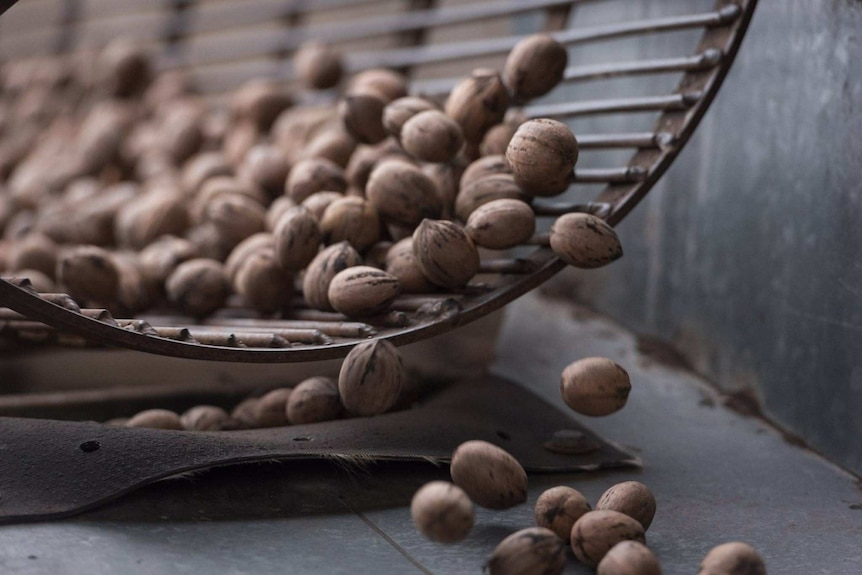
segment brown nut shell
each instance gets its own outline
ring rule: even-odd
[[[656,557],[651,550],[641,543],[628,540],[616,544],[605,556],[597,566],[597,575],[662,575],[661,567]]]
[[[392,139],[388,139],[374,146],[364,145],[358,146],[351,157],[345,170],[345,174],[349,185],[355,188],[363,190],[365,189],[369,176],[379,161],[388,156],[395,155],[402,155],[403,152],[398,145]]]
[[[330,46],[320,42],[305,42],[293,57],[293,63],[296,74],[306,87],[315,90],[322,90],[334,87],[340,82],[344,69],[339,52]]]
[[[218,195],[211,200],[207,206],[204,215],[204,220],[212,224],[227,243],[234,246],[251,235],[264,231],[266,211],[262,205],[249,197],[240,194],[226,193]]]
[[[626,403],[632,386],[628,374],[621,366],[606,358],[591,357],[573,362],[564,369],[561,376],[560,389],[562,398],[569,407],[579,413],[591,416],[606,416],[622,409]]]
[[[505,538],[495,549],[486,563],[486,570],[489,575],[561,575],[566,564],[565,542],[561,540],[550,530],[538,526],[521,530]]]
[[[347,241],[358,251],[363,252],[380,239],[381,223],[377,210],[371,203],[360,197],[345,197],[333,201],[326,209],[320,221],[320,227],[323,237],[323,241],[328,244]]]
[[[313,308],[325,311],[333,311],[334,309],[330,303],[328,293],[329,287],[332,280],[338,273],[348,268],[362,264],[362,259],[358,252],[348,242],[340,242],[326,248],[319,253],[308,266],[305,272],[302,285],[303,295],[308,305]]]
[[[146,428],[172,430],[182,430],[183,428],[179,415],[175,412],[163,409],[151,409],[140,412],[124,423],[126,427]]]
[[[230,419],[230,415],[226,411],[220,407],[209,405],[199,405],[189,409],[181,415],[180,420],[183,429],[190,431],[218,431],[224,429]]]
[[[381,270],[367,266],[355,266],[337,273],[330,283],[328,294],[329,302],[335,310],[350,316],[365,316],[377,314],[385,310],[400,293],[400,287],[395,277]]]
[[[72,249],[61,255],[58,260],[56,274],[57,280],[65,286],[70,296],[82,303],[90,301],[108,305],[115,301],[120,280],[120,275],[114,262],[109,253],[102,249],[95,246],[81,246]]]
[[[424,162],[437,163],[448,162],[456,156],[464,143],[464,138],[459,124],[438,110],[428,110],[416,114],[405,123],[401,131],[400,137],[403,148],[413,157]]]
[[[766,575],[766,568],[763,560],[755,548],[744,542],[729,542],[713,548],[704,558],[700,565],[699,575]]]
[[[240,267],[253,253],[267,249],[274,249],[274,239],[272,234],[267,232],[260,232],[247,238],[238,244],[231,252],[225,262],[224,268],[229,279],[233,282]]]
[[[438,110],[437,106],[432,102],[423,98],[408,96],[392,101],[385,107],[382,120],[384,128],[388,133],[397,139],[401,137],[401,132],[403,127],[407,121],[419,113],[430,110]]]
[[[469,186],[474,182],[491,175],[506,174],[511,175],[511,170],[504,155],[501,154],[482,157],[470,163],[464,171],[460,179],[460,188],[463,189]]]
[[[266,230],[272,232],[281,216],[289,209],[297,206],[298,204],[288,196],[282,195],[275,199],[269,207],[266,216]]]
[[[197,258],[185,262],[179,265],[166,281],[166,289],[169,300],[185,313],[195,316],[204,316],[223,306],[230,291],[230,285],[221,263],[213,259]]]
[[[643,528],[639,522],[624,514],[609,510],[596,510],[587,513],[577,520],[571,531],[570,542],[574,553],[578,560],[591,567],[595,568],[607,553],[619,542],[627,540],[633,540],[645,544],[645,538]]]
[[[413,237],[408,237],[399,241],[390,247],[385,258],[385,270],[398,279],[403,293],[426,293],[435,291],[436,287],[424,276],[417,262],[413,246]]]
[[[488,442],[477,440],[473,440],[460,444],[453,453],[450,468],[450,472],[453,482],[464,490],[477,505],[487,508],[501,510],[513,507],[527,501],[527,475],[520,463],[508,452]]]
[[[625,514],[639,521],[645,531],[650,527],[656,511],[656,501],[653,493],[645,484],[635,481],[627,481],[615,485],[608,489],[600,498],[596,505],[596,510],[614,510]]]
[[[299,204],[311,195],[320,191],[331,191],[342,192],[346,190],[347,184],[342,168],[330,160],[322,158],[309,158],[297,162],[291,170],[285,184],[285,194]]]
[[[479,153],[484,157],[491,156],[504,155],[508,146],[518,127],[515,123],[504,122],[494,126],[487,131],[479,146]]]
[[[480,259],[478,251],[467,233],[461,227],[451,222],[425,219],[416,229],[413,235],[413,248],[417,263],[424,276],[434,284],[447,289],[452,289],[464,286],[479,270]]]
[[[313,136],[303,151],[302,158],[321,158],[328,159],[340,167],[345,169],[358,145],[357,141],[340,123],[320,130]]]
[[[278,388],[268,392],[260,398],[254,405],[252,410],[255,427],[261,428],[270,427],[278,427],[287,425],[288,421],[287,414],[287,407],[294,390],[291,388]]]
[[[278,222],[274,231],[275,253],[278,261],[285,270],[299,270],[307,266],[310,261],[317,255],[321,241],[321,235],[318,222],[306,208],[299,206],[285,211]]]
[[[192,195],[198,191],[205,181],[211,178],[221,176],[231,176],[233,173],[233,168],[222,153],[217,151],[206,151],[195,156],[188,161],[183,168],[181,179],[182,187],[186,194]]]
[[[275,256],[274,247],[257,251],[247,256],[239,265],[233,282],[235,290],[241,297],[244,304],[264,314],[272,314],[282,309],[289,304],[293,294],[293,277],[281,267]]]
[[[552,226],[550,234],[550,245],[554,252],[569,265],[580,268],[591,269],[604,266],[622,257],[623,253],[620,241],[615,231],[603,220],[590,214],[578,213],[571,213],[559,217]]]
[[[397,349],[385,339],[375,339],[356,345],[349,353],[342,364],[338,380],[338,390],[343,404],[349,412],[362,416],[378,415],[387,411],[397,402],[404,385],[405,369]]]
[[[404,161],[389,159],[379,163],[369,176],[366,188],[366,196],[385,221],[413,227],[425,218],[435,218],[440,216],[443,206],[434,184],[419,168]]]
[[[179,193],[169,189],[160,189],[148,192],[125,205],[118,213],[115,220],[114,233],[118,245],[134,249],[142,249],[163,235],[183,235],[189,224],[189,214],[184,200]]]
[[[533,196],[546,197],[557,195],[565,191],[573,180],[573,171],[577,162],[579,153],[577,140],[565,124],[549,119],[529,120],[521,125],[515,133],[506,149],[506,158],[516,182],[520,185],[525,192]]]
[[[251,123],[262,131],[267,132],[280,113],[292,105],[292,98],[276,81],[268,78],[256,78],[245,83],[234,93],[231,103],[231,112],[235,117]]]
[[[491,70],[479,69],[474,71],[470,77],[459,82],[452,90],[446,102],[445,109],[446,114],[457,122],[461,127],[465,140],[479,144],[488,129],[502,121],[509,105],[509,97],[505,86],[499,74]]]
[[[387,103],[385,96],[373,89],[368,88],[352,89],[345,95],[339,106],[339,115],[347,131],[360,142],[367,144],[375,144],[383,141],[388,135],[382,124],[383,111]]]
[[[303,201],[301,205],[309,210],[316,219],[320,222],[325,214],[327,208],[334,202],[345,197],[344,193],[328,191],[322,191],[311,195]]]
[[[453,543],[461,541],[466,538],[474,524],[474,510],[473,505],[466,493],[459,487],[451,483],[443,481],[432,481],[421,487],[415,494],[411,502],[411,517],[418,530],[430,540],[442,543]]]
[[[331,378],[323,377],[312,377],[301,382],[294,389],[287,406],[287,413],[288,421],[292,424],[303,424],[329,421],[340,418],[343,410],[339,395],[337,384]]]
[[[198,257],[197,249],[188,239],[166,236],[150,244],[140,252],[138,258],[141,270],[146,280],[156,285],[161,286],[167,278],[180,263]]]
[[[479,246],[491,249],[505,249],[517,246],[529,239],[535,231],[535,216],[531,207],[522,201],[513,199],[499,199],[484,204],[475,209],[468,218],[465,229],[475,243]]]
[[[520,187],[509,174],[494,174],[474,181],[460,190],[455,202],[455,214],[459,220],[466,222],[474,211],[481,206],[492,201],[504,199],[518,200],[522,202],[529,203],[532,199],[522,191]]]
[[[351,78],[348,91],[364,89],[371,89],[376,91],[385,97],[387,103],[403,97],[407,96],[408,87],[406,78],[403,74],[384,68],[376,68],[363,71],[357,74]]]
[[[39,271],[50,278],[53,278],[56,270],[58,247],[56,243],[46,235],[39,233],[31,233],[16,241],[12,242],[9,246],[8,258],[6,264],[9,269],[14,270],[30,269]]]
[[[290,165],[285,155],[277,148],[273,146],[260,144],[253,147],[246,154],[238,172],[238,179],[263,190],[270,199],[279,196],[283,193],[286,180],[290,169]]]
[[[546,34],[535,34],[525,38],[518,42],[508,55],[504,69],[507,82],[513,93],[513,97],[516,102],[523,102],[547,94],[562,80],[568,60],[568,54],[565,46]]]
[[[537,525],[551,530],[564,541],[568,540],[574,523],[583,515],[591,510],[590,504],[580,492],[570,487],[564,486],[557,486],[543,492],[539,497],[535,506],[534,512]]]

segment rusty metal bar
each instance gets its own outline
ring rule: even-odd
[[[590,183],[635,182],[645,178],[646,171],[642,167],[636,166],[627,166],[619,168],[585,169],[575,169],[573,183],[585,184]]]
[[[613,99],[594,100],[530,106],[523,110],[529,118],[565,117],[584,116],[617,113],[636,113],[661,111],[684,110],[694,105],[702,95],[698,92],[685,94],[673,94],[665,96],[649,96]]]

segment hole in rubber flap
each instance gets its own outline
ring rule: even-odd
[[[307,436],[297,436],[292,438],[293,441],[300,442],[304,442],[311,441],[313,437]]]
[[[512,439],[510,434],[506,432],[501,430],[497,430],[496,433],[497,437],[504,440],[509,441]]]
[[[101,448],[101,443],[98,441],[93,440],[89,441],[86,441],[80,444],[79,448],[82,452],[87,453],[95,452]]]

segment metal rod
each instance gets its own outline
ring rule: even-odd
[[[641,133],[596,134],[581,134],[577,135],[578,146],[580,150],[591,149],[622,148],[654,148],[658,147],[658,134],[649,132]]]
[[[642,167],[636,166],[627,166],[629,167],[600,169],[576,169],[574,173],[574,183],[608,183],[631,182],[640,181],[645,177],[646,173]]]
[[[335,320],[331,322],[327,321],[285,320],[268,319],[263,322],[261,320],[240,318],[220,318],[216,320],[205,320],[202,324],[207,325],[216,324],[226,326],[241,326],[260,329],[263,323],[267,327],[292,329],[317,330],[329,336],[342,337],[367,337],[375,335],[377,330],[373,326],[366,323]]]
[[[550,216],[555,217],[569,213],[588,213],[599,217],[604,218],[609,214],[612,208],[612,204],[595,202],[585,203],[557,202],[541,201],[537,201],[532,204],[533,212],[538,216]]]
[[[480,273],[515,274],[525,274],[532,273],[536,267],[531,261],[518,258],[512,259],[485,259],[480,262]]]
[[[690,94],[675,94],[664,96],[649,96],[626,98],[582,101],[530,106],[524,109],[525,114],[532,118],[587,116],[600,114],[652,112],[657,111],[684,110],[694,105],[700,98],[700,92]]]

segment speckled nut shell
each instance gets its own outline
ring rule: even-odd
[[[574,523],[583,515],[591,510],[590,504],[580,492],[570,487],[564,486],[557,486],[545,491],[539,496],[534,509],[535,518],[537,525],[551,530],[564,541],[568,541]]]
[[[414,253],[412,236],[399,241],[390,247],[385,258],[385,270],[398,279],[403,293],[426,293],[435,291],[436,287],[424,276],[418,264]]]
[[[257,144],[261,137],[261,131],[252,121],[240,119],[232,125],[230,130],[226,132],[222,145],[222,150],[227,160],[235,167],[240,165],[244,159],[245,155]]]
[[[284,154],[274,146],[261,144],[255,146],[248,151],[239,169],[238,176],[239,180],[261,189],[271,198],[279,196],[283,193],[286,180],[291,167]]]
[[[700,565],[699,575],[766,575],[765,564],[756,549],[747,543],[739,542],[730,542],[715,547],[706,555]]]
[[[183,428],[180,420],[180,416],[175,412],[163,409],[151,409],[140,412],[131,418],[125,423],[126,427],[146,428],[172,430],[182,430]]]
[[[116,298],[118,305],[117,311],[132,313],[145,309],[150,305],[151,299],[156,293],[155,287],[146,282],[145,278],[141,270],[137,254],[133,252],[116,252],[111,255],[120,277]]]
[[[326,191],[322,191],[311,195],[303,201],[301,205],[310,211],[313,216],[320,222],[322,219],[326,210],[331,204],[337,200],[345,198],[345,194],[338,192]]]
[[[230,419],[229,415],[225,410],[220,407],[209,405],[199,405],[189,409],[181,415],[180,420],[183,429],[190,431],[218,431],[223,429]]]
[[[367,144],[375,144],[384,140],[388,135],[382,124],[383,110],[387,103],[386,97],[378,91],[370,88],[356,88],[347,93],[339,104],[339,115],[347,131],[360,142]]]
[[[464,286],[478,272],[480,261],[478,251],[467,233],[460,227],[452,222],[425,219],[416,229],[413,235],[413,243],[414,253],[419,267],[425,277],[434,284],[447,289],[452,289]]]
[[[504,67],[506,80],[513,93],[513,99],[520,103],[547,94],[562,80],[568,60],[568,54],[565,46],[555,40],[547,34],[535,34],[520,40],[509,53]]]
[[[455,203],[455,214],[459,220],[466,222],[474,211],[481,206],[492,201],[506,199],[516,200],[527,203],[531,201],[530,197],[522,191],[510,174],[495,174],[474,181],[460,190]]]
[[[604,266],[622,257],[623,253],[620,241],[615,231],[603,220],[590,214],[578,213],[571,213],[559,217],[551,227],[550,236],[550,245],[554,252],[569,265],[580,268],[591,269]]]
[[[226,193],[218,195],[211,200],[205,209],[204,220],[211,223],[228,243],[234,245],[253,234],[264,231],[266,211],[262,205],[249,197],[239,194]]]
[[[150,244],[141,251],[138,258],[141,270],[147,280],[160,286],[180,263],[198,257],[197,249],[188,239],[166,236]]]
[[[363,71],[353,76],[350,81],[348,92],[355,89],[370,88],[375,90],[384,96],[387,103],[403,97],[407,96],[407,80],[405,76],[397,72],[387,69],[378,68]]]
[[[477,440],[473,440],[460,444],[453,453],[450,468],[450,472],[453,482],[464,490],[477,505],[487,508],[499,510],[510,508],[527,501],[527,475],[520,463],[508,452],[488,442]]]
[[[562,398],[570,408],[579,413],[591,416],[605,416],[624,408],[632,386],[628,374],[621,366],[606,358],[591,357],[573,362],[564,369],[561,376],[560,389]]]
[[[18,278],[27,278],[30,282],[32,288],[39,293],[54,293],[58,291],[55,283],[50,277],[40,271],[31,269],[20,269],[10,273],[8,271],[3,274],[5,278],[13,277]]]
[[[639,521],[643,527],[644,531],[648,529],[654,517],[656,510],[656,501],[653,493],[645,484],[635,481],[627,481],[615,485],[608,489],[600,498],[596,505],[596,510],[612,510],[621,512]]]
[[[426,484],[415,493],[411,503],[411,517],[418,530],[430,540],[442,543],[454,543],[465,539],[474,525],[474,510],[473,505],[466,493],[459,487],[451,483],[443,481],[433,481]]]
[[[265,249],[274,249],[274,238],[272,234],[267,232],[260,232],[247,238],[235,246],[226,260],[224,266],[225,271],[229,279],[233,282],[240,267],[252,254]]]
[[[465,167],[457,162],[438,164],[426,164],[421,167],[422,171],[434,183],[437,194],[441,201],[443,206],[441,214],[441,219],[450,219],[453,217],[455,201],[459,191],[459,181]]]
[[[221,195],[231,194],[245,197],[262,206],[269,200],[261,189],[231,177],[224,177],[220,176],[207,179],[193,199],[189,208],[189,215],[193,223],[200,223],[206,221],[206,212],[215,198]]]
[[[285,185],[285,194],[299,204],[314,193],[321,191],[333,191],[342,192],[346,189],[347,185],[343,170],[332,161],[322,158],[310,158],[297,162],[291,170]]]
[[[274,231],[275,251],[278,262],[285,270],[301,270],[317,255],[321,241],[321,235],[318,222],[308,210],[300,205],[286,210],[279,220]]]
[[[340,272],[350,267],[358,266],[362,263],[362,259],[358,252],[347,242],[340,242],[326,248],[319,253],[308,266],[303,277],[302,288],[306,303],[312,308],[329,312],[334,310],[329,301],[328,290],[332,279]]]
[[[190,159],[183,168],[181,176],[181,181],[182,187],[186,194],[192,195],[198,191],[205,181],[211,178],[221,176],[231,176],[233,173],[233,168],[222,153],[217,151],[207,151],[199,154]]]
[[[546,119],[539,119],[526,122],[520,126],[512,138],[506,150],[506,158],[515,179],[525,192],[533,196],[546,197],[558,195],[568,188],[573,179],[573,171],[579,155],[577,140],[567,126],[554,120]]]
[[[388,156],[395,155],[403,155],[403,152],[395,141],[390,138],[374,146],[364,145],[358,146],[351,157],[345,170],[345,174],[349,185],[355,188],[363,190],[365,189],[369,176],[379,161]]]
[[[506,249],[519,245],[529,239],[535,231],[535,216],[530,206],[522,201],[513,199],[499,199],[481,205],[470,214],[465,229],[476,245],[491,249]]]
[[[571,532],[570,542],[574,553],[578,560],[594,569],[609,550],[621,541],[634,540],[645,544],[645,538],[643,528],[639,522],[624,514],[609,510],[595,510],[585,514],[575,522]]]
[[[266,216],[266,229],[269,231],[273,231],[280,217],[289,209],[297,206],[298,204],[293,200],[287,196],[283,195],[275,199],[269,207]]]
[[[350,316],[367,316],[385,311],[400,292],[400,287],[395,277],[381,270],[367,266],[356,266],[344,270],[335,275],[329,285],[328,296],[330,303],[335,310]]]
[[[347,241],[358,251],[364,251],[380,239],[381,224],[379,215],[375,207],[371,203],[360,197],[345,197],[333,201],[326,209],[320,221],[320,226],[324,242],[328,244]]]
[[[107,93],[112,96],[120,98],[126,98],[143,92],[149,84],[152,72],[148,55],[144,50],[132,42],[124,39],[118,39],[109,43],[100,53],[98,57],[98,67],[101,83]]]
[[[508,146],[518,127],[515,123],[503,122],[492,127],[487,131],[479,146],[479,153],[484,157],[489,156],[504,155]]]
[[[293,277],[281,267],[275,256],[274,248],[266,248],[250,254],[240,263],[233,281],[234,289],[241,297],[244,304],[264,314],[272,314],[282,309],[289,304],[293,293]]]
[[[453,159],[464,144],[464,138],[459,124],[438,110],[428,110],[416,114],[403,125],[400,136],[403,148],[413,157],[424,162],[437,163],[447,162]]]
[[[332,88],[340,82],[343,72],[343,67],[340,55],[335,49],[323,43],[317,42],[305,42],[293,57],[293,63],[296,74],[306,87],[315,90],[322,90]]]
[[[597,575],[662,575],[661,567],[655,555],[644,545],[636,541],[624,541],[615,545],[605,556],[597,566]]]
[[[200,258],[187,261],[179,265],[166,281],[166,288],[168,299],[182,311],[193,316],[204,316],[214,311],[223,305],[230,291],[230,285],[221,263],[211,259]]]
[[[120,279],[119,273],[113,260],[108,252],[95,246],[81,246],[72,249],[62,254],[57,261],[56,277],[59,282],[64,285],[69,294],[81,303],[91,301],[103,304],[109,304],[115,300]]]
[[[292,105],[292,97],[273,80],[268,78],[258,78],[249,81],[244,84],[235,92],[231,101],[231,111],[234,116],[252,123],[260,130],[267,131],[281,112]]]
[[[147,193],[126,204],[117,214],[114,225],[114,235],[118,246],[136,249],[141,249],[163,235],[183,235],[189,224],[189,216],[186,203],[178,191],[158,189]]]
[[[235,406],[231,412],[231,418],[237,422],[240,428],[252,428],[256,427],[255,420],[255,414],[257,403],[259,402],[259,398],[253,397],[245,399]]]
[[[385,221],[413,227],[425,218],[436,218],[441,214],[442,204],[434,184],[420,169],[406,162],[394,159],[388,159],[379,163],[369,177],[366,188],[366,196]]]
[[[400,138],[402,129],[406,122],[414,116],[422,112],[430,110],[438,110],[437,106],[432,102],[423,98],[408,96],[392,101],[385,107],[382,120],[384,128],[388,133],[396,138]]]
[[[464,138],[470,142],[479,143],[489,128],[503,120],[509,104],[509,97],[505,86],[499,74],[491,70],[479,69],[473,72],[471,76],[458,83],[451,91],[445,106],[445,112],[461,126]]]
[[[296,163],[302,158],[308,143],[316,133],[337,119],[336,106],[329,104],[312,106],[304,105],[289,109],[281,113],[272,127],[271,134],[273,142],[286,156],[289,162]]]
[[[293,388],[278,388],[268,392],[259,398],[252,408],[253,418],[255,426],[259,428],[274,427],[284,426],[288,423],[287,414],[287,407],[289,400],[293,392]]]
[[[343,404],[349,412],[362,416],[377,415],[389,411],[397,401],[404,386],[405,369],[397,349],[386,340],[376,339],[357,344],[343,361],[338,380],[338,390]]]
[[[490,575],[561,575],[566,565],[565,543],[561,540],[550,530],[539,527],[533,527],[518,531],[504,539],[495,549],[486,563],[486,572]]]
[[[302,153],[302,158],[320,158],[329,159],[341,168],[346,167],[358,145],[357,141],[345,128],[340,122],[321,129],[312,137]]]
[[[10,243],[7,263],[8,269],[15,270],[32,269],[40,272],[53,279],[56,269],[58,247],[56,243],[46,235],[38,233],[31,233],[18,240]]]
[[[460,188],[463,189],[469,186],[476,181],[492,175],[506,174],[511,175],[511,170],[504,155],[492,155],[477,159],[469,164],[464,171],[460,179]]]
[[[331,378],[323,377],[313,377],[303,381],[295,387],[287,405],[287,413],[288,421],[292,424],[303,424],[329,421],[340,418],[343,410],[339,396],[337,385]]]

